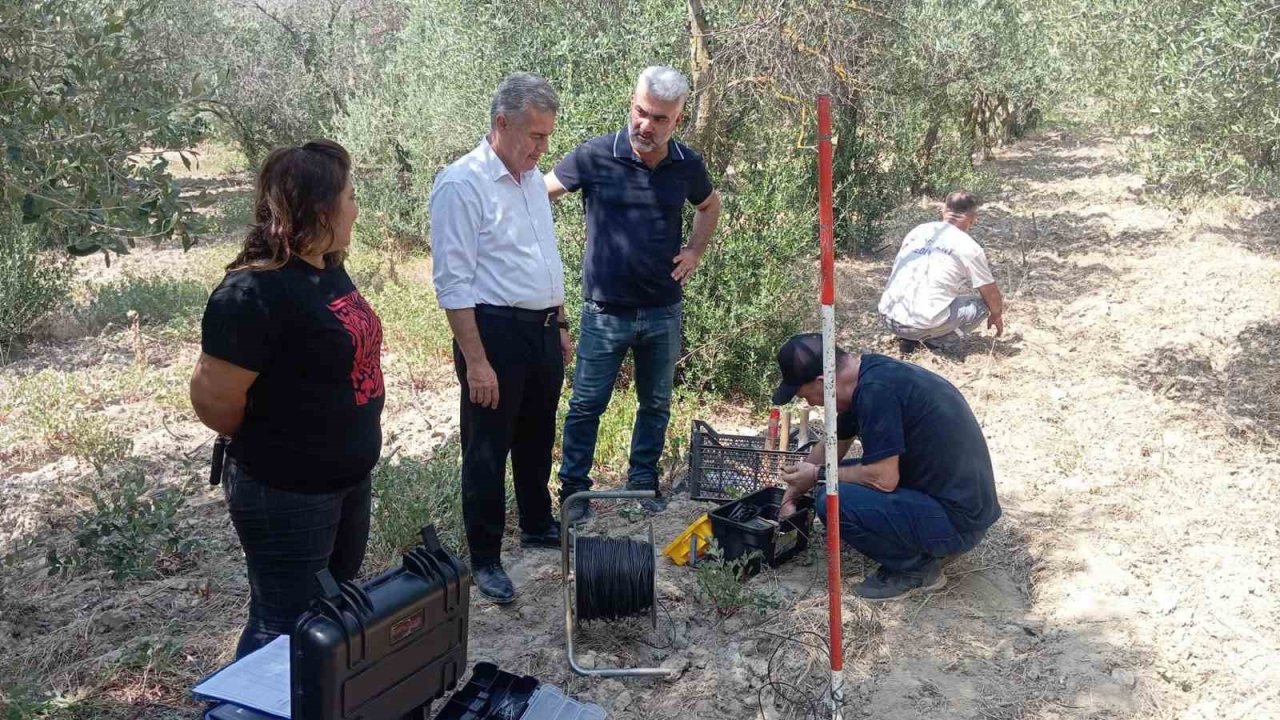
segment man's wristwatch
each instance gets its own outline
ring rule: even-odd
[[[561,329],[566,331],[570,329],[570,326],[567,320],[561,319],[557,319],[557,326]]]
[[[825,463],[816,466],[817,468],[815,478],[815,485],[821,483],[825,483],[827,469]]]

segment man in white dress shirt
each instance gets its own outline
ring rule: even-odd
[[[437,175],[431,195],[431,235],[434,282],[439,304],[445,310],[453,333],[455,370],[461,385],[462,505],[474,580],[477,591],[498,604],[514,600],[514,588],[501,563],[501,544],[505,523],[505,466],[510,454],[523,546],[560,548],[560,528],[553,518],[548,488],[559,398],[572,345],[563,311],[564,279],[545,182],[537,164],[555,127],[559,98],[545,79],[530,73],[514,73],[502,81],[491,102],[491,133],[477,147]]]
[[[947,197],[942,214],[942,220],[919,225],[906,236],[899,251],[878,308],[884,325],[899,338],[901,350],[906,353],[916,349],[920,343],[944,351],[955,351],[961,339],[978,328],[984,319],[1000,336],[1003,332],[1003,297],[990,269],[985,251],[967,232],[977,223],[978,200],[971,194],[958,189]]]

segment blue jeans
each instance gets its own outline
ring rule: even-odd
[[[906,574],[919,574],[927,571],[932,564],[945,557],[965,552],[977,545],[985,534],[985,530],[962,532],[957,530],[937,500],[919,491],[901,487],[890,493],[851,483],[841,483],[839,488],[840,532],[842,542],[877,562],[888,571]],[[821,487],[818,496],[819,515],[825,522],[825,488]]]
[[[591,489],[592,481],[589,476],[593,463],[600,417],[609,403],[620,367],[628,351],[634,352],[635,382],[638,405],[632,436],[627,487],[633,489],[657,490],[660,461],[670,414],[674,369],[680,350],[682,314],[682,303],[663,307],[633,308],[613,306],[584,299],[572,395],[563,431],[562,461],[559,473],[562,499],[575,492]]]
[[[371,481],[368,477],[352,488],[334,493],[305,494],[276,489],[250,476],[233,458],[227,457],[223,483],[228,509],[245,554],[250,590],[249,616],[235,652],[238,659],[267,644],[278,635],[291,634],[297,618],[308,609],[311,601],[319,592],[315,574],[327,567],[337,581],[354,580],[363,561],[370,527]]]

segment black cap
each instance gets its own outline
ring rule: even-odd
[[[823,354],[822,335],[818,333],[807,333],[791,337],[782,347],[776,356],[782,380],[773,394],[772,405],[782,405],[788,403],[795,395],[799,387],[814,380],[823,374]]]

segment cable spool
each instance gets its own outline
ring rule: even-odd
[[[664,667],[583,667],[576,659],[574,648],[574,630],[580,623],[595,620],[611,621],[648,614],[653,630],[657,631],[657,604],[655,596],[656,560],[653,523],[648,523],[648,542],[628,538],[582,537],[569,519],[569,512],[575,503],[591,500],[642,500],[656,497],[656,491],[610,490],[577,492],[561,500],[561,525],[563,529],[561,549],[561,579],[565,626],[565,649],[570,668],[577,675],[600,677],[672,676],[677,670]]]
[[[653,544],[628,538],[592,537],[577,537],[574,556],[576,616],[579,621],[603,620],[611,621],[648,614],[653,611],[655,592],[655,554]]]

